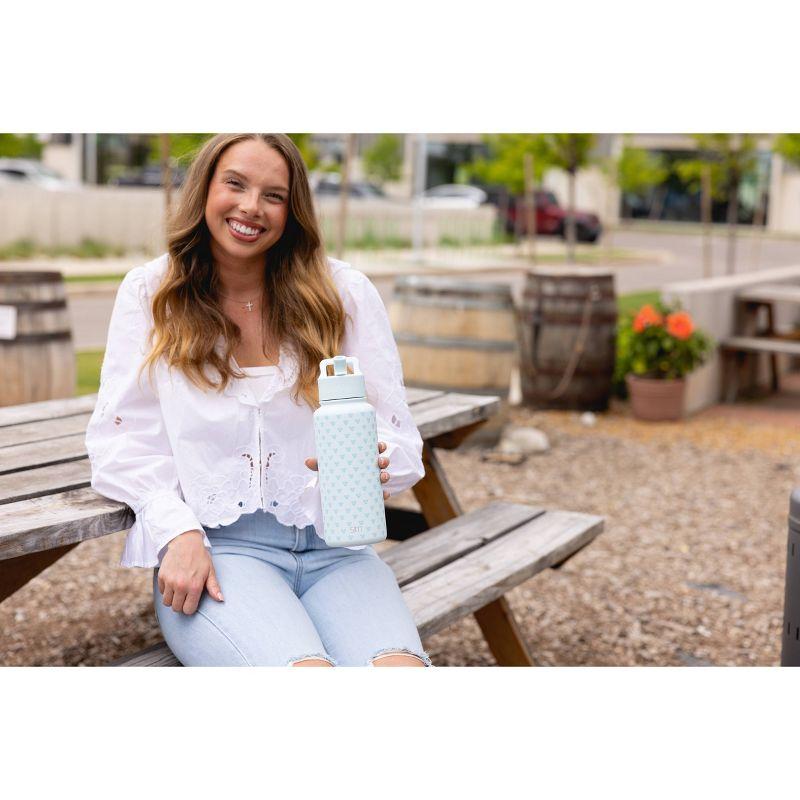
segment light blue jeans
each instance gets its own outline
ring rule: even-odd
[[[431,661],[423,649],[415,623],[398,587],[393,571],[380,558],[370,545],[360,550],[327,546],[311,524],[305,528],[281,525],[272,514],[259,510],[223,527],[204,529],[212,545],[212,561],[225,600],[219,603],[204,591],[195,614],[187,615],[164,605],[157,578],[158,566],[153,571],[153,592],[156,614],[166,642],[179,661],[186,666],[279,666],[310,658],[323,659],[340,666],[368,666],[379,654],[402,653],[417,655],[428,667]]]

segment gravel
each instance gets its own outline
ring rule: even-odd
[[[560,569],[538,575],[507,594],[537,664],[544,665],[774,665],[779,663],[788,503],[791,489],[800,483],[800,429],[794,417],[780,424],[744,424],[732,417],[701,415],[685,422],[657,424],[632,421],[622,405],[596,417],[595,425],[587,428],[574,413],[511,408],[510,424],[535,427],[546,433],[552,449],[516,464],[484,460],[486,450],[437,451],[449,478],[466,512],[497,498],[601,515],[607,520],[604,533]],[[151,571],[118,567],[124,533],[85,542],[0,604],[0,665],[101,665],[162,640],[150,599]],[[490,665],[495,662],[471,616],[424,642],[436,665]],[[416,505],[410,492],[389,502],[410,509]]]

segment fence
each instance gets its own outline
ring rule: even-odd
[[[112,246],[157,253],[164,248],[164,194],[162,190],[143,187],[87,187],[74,191],[47,191],[34,187],[0,184],[0,247],[25,239],[41,247],[74,246],[87,238]],[[346,248],[411,247],[414,209],[410,202],[358,200],[348,201]],[[460,248],[490,244],[494,238],[496,211],[492,205],[473,209],[424,209],[423,237],[425,248]],[[324,197],[316,202],[324,237],[331,251],[337,240],[339,199]]]

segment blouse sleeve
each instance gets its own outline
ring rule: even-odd
[[[211,546],[197,517],[184,501],[180,488],[173,456],[158,397],[150,382],[147,369],[139,370],[147,354],[150,317],[143,268],[137,268],[127,274],[118,291],[110,323],[97,402],[88,425],[85,440],[92,471],[91,486],[100,494],[127,504],[136,514],[135,526],[151,541],[160,560],[162,549],[174,538],[185,531],[197,530],[203,533],[205,546],[210,550]]]
[[[342,354],[357,357],[365,379],[367,399],[376,409],[378,439],[388,445],[383,455],[391,460],[387,469],[391,479],[383,486],[393,496],[411,487],[425,476],[425,471],[422,459],[422,439],[408,407],[399,354],[384,304],[376,288],[364,274],[349,267],[347,286],[342,296],[348,317]]]

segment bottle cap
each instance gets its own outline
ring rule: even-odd
[[[366,395],[364,376],[360,371],[357,358],[340,355],[333,358],[325,359],[320,362],[320,375],[318,379],[319,399],[321,403],[326,401],[346,399],[365,399]],[[327,370],[327,365],[332,365],[334,375],[328,376]],[[348,365],[353,366],[353,375],[347,372]]]

